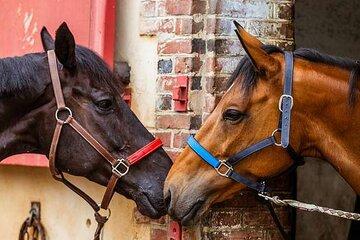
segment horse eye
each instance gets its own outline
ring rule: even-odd
[[[241,121],[246,115],[246,114],[242,112],[235,109],[227,109],[223,114],[223,119],[226,120],[234,122],[237,121]]]
[[[104,99],[104,100],[97,101],[96,103],[97,107],[104,111],[109,110],[112,108],[113,104],[112,100],[108,99]]]

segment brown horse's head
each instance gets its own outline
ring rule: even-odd
[[[278,102],[282,93],[284,66],[284,56],[282,51],[275,47],[265,46],[257,39],[245,31],[241,26],[237,25],[237,33],[243,47],[248,55],[242,59],[230,81],[230,86],[212,113],[198,132],[196,138],[200,144],[212,153],[216,158],[225,160],[230,156],[267,137],[277,128],[279,115]],[[211,204],[227,199],[245,186],[234,182],[227,178],[219,176],[215,170],[209,166],[187,146],[175,162],[166,180],[165,191],[169,205],[169,214],[186,224],[195,217],[195,219],[206,211]],[[290,166],[292,162],[285,150],[274,146],[265,149],[247,158],[236,167],[236,171],[247,178],[254,180],[264,177],[276,175]],[[292,134],[292,141],[297,138],[296,134]]]
[[[84,47],[75,44],[74,37],[65,23],[57,29],[55,41],[44,27],[41,34],[44,50],[54,49],[59,63],[59,74],[66,105],[72,110],[74,118],[98,141],[116,158],[125,158],[152,141],[154,137],[141,123],[121,97],[121,85],[119,79],[115,77],[106,64],[96,53]],[[48,61],[46,53],[26,54],[22,57],[0,59],[0,159],[13,154],[27,152],[36,152],[48,155],[56,123],[55,117],[56,105],[50,74]],[[135,201],[141,213],[156,218],[166,213],[163,197],[163,188],[165,179],[172,162],[163,149],[159,149],[131,168],[127,175],[121,178],[116,187],[116,191]],[[82,176],[102,185],[106,186],[112,173],[111,165],[71,127],[65,125],[59,140],[56,159],[56,167],[60,170],[73,175]]]

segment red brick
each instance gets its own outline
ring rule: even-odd
[[[265,240],[283,240],[283,238],[278,230],[268,230],[267,232],[266,230],[265,237],[266,235]],[[288,233],[290,232],[288,231],[284,230]]]
[[[184,35],[193,33],[192,32],[192,25],[193,21],[192,18],[178,18],[176,19],[175,34],[180,35]]]
[[[292,20],[294,16],[294,5],[291,3],[286,3],[284,4],[275,4],[275,18],[277,18],[287,20]]]
[[[158,23],[158,31],[161,32],[167,33],[171,33],[175,32],[175,19],[159,19],[157,25]]]
[[[158,29],[157,20],[155,19],[147,19],[145,18],[140,20],[139,31],[141,36],[145,35],[148,36],[153,36],[157,34]]]
[[[158,85],[158,89],[161,91],[172,91],[173,87],[177,84],[177,79],[176,77],[166,76],[159,76],[158,79],[157,83]]]
[[[156,126],[157,128],[168,129],[190,129],[190,123],[191,115],[187,114],[166,114],[162,115],[158,115],[156,118]]]
[[[226,91],[227,87],[227,82],[229,78],[230,77],[221,76],[223,77],[215,77],[214,80],[214,87],[213,85],[215,92],[222,92]]]
[[[143,17],[152,17],[156,16],[156,11],[155,13],[156,6],[156,2],[154,1],[142,1],[141,4],[140,16]]]
[[[267,228],[276,229],[276,226],[268,210],[264,210],[258,211],[255,210],[250,208],[251,209],[244,209],[243,212],[243,225],[247,227],[254,227]],[[290,214],[286,211],[276,208],[275,210],[279,219],[283,226],[290,226]]]
[[[205,59],[205,63],[206,73],[210,73],[215,72],[216,62],[215,63],[215,58],[213,57],[208,57]]]
[[[165,4],[166,0],[156,0],[157,4],[157,16],[164,16],[168,15],[166,13],[166,9]]]
[[[192,4],[192,13],[195,14],[201,14],[206,13],[206,7],[207,7],[206,5],[207,1],[205,0],[194,0]]]
[[[240,226],[242,222],[242,214],[241,210],[233,209],[218,209],[214,210],[212,209],[206,216],[202,218],[202,224],[205,226],[213,228],[222,228],[235,226]]]
[[[179,132],[174,134],[173,145],[174,148],[184,148],[186,146],[186,142],[189,136],[189,133]]]
[[[229,55],[233,55],[237,56],[241,53],[240,46],[240,41],[237,39],[216,39],[215,42],[215,50],[217,54],[222,55],[220,54]]]
[[[294,35],[294,32],[293,23],[287,22],[260,21],[256,20],[258,21],[250,21],[248,24],[247,29],[248,27],[250,33],[256,36],[265,37],[265,36],[269,38],[272,37],[272,38],[281,39],[292,39]]]
[[[176,40],[172,40],[158,44],[158,53],[161,54],[165,54],[184,53],[191,53],[192,49],[192,46],[191,39],[178,39]]]
[[[210,34],[214,34],[215,32],[216,22],[217,22],[216,18],[209,18],[209,16],[206,20],[205,24],[205,28],[204,29],[205,33]]]
[[[167,240],[167,230],[162,229],[152,228],[151,231],[150,236],[150,240]]]
[[[204,30],[204,20],[198,20],[198,18],[195,22],[195,19],[192,24],[192,32],[193,34],[197,34]]]
[[[220,57],[216,58],[216,72],[223,74],[232,74],[236,68],[240,60],[238,57]]]
[[[192,6],[192,0],[166,0],[165,3],[166,12],[171,15],[189,15],[191,14]]]
[[[193,58],[191,57],[177,57],[175,60],[175,73],[187,73],[192,72],[193,62]]]
[[[161,139],[162,142],[164,147],[170,147],[171,143],[171,134],[172,136],[171,132],[167,131],[157,131],[153,133],[154,136]]]
[[[200,71],[203,64],[203,62],[199,56],[195,56],[193,59],[192,64],[193,64],[192,69],[193,72],[198,72]]]
[[[213,93],[214,91],[214,77],[212,76],[210,77],[206,77],[205,89],[207,93]]]
[[[210,94],[206,94],[205,97],[205,103],[204,112],[208,112],[208,113],[212,112],[215,107],[215,96],[214,96]]]
[[[254,192],[245,190],[241,190],[236,196],[231,199],[215,205],[214,206],[213,208],[222,208],[226,207],[235,208],[245,208],[262,206],[257,196]],[[266,208],[262,208],[265,210],[266,210]]]
[[[233,35],[234,33],[235,25],[234,27],[233,20],[231,19],[227,19],[219,18],[221,19],[217,19],[215,27],[215,33],[218,35]]]
[[[172,108],[172,95],[170,94],[160,94],[157,99],[156,104],[156,109],[159,110],[165,111],[167,110],[171,110]]]
[[[268,18],[270,10],[269,10],[271,5],[265,1],[261,1],[245,0],[238,1],[218,0],[220,1],[216,1],[216,5],[214,6],[210,6],[212,11],[215,11],[221,15],[236,18]]]
[[[178,157],[181,152],[181,151],[167,149],[166,152],[173,162],[175,162],[176,158]]]
[[[223,230],[225,231],[217,232],[213,232],[205,233],[206,239],[217,239],[221,240],[225,239],[232,240],[262,240],[263,238],[263,232],[258,230],[235,230],[229,231]]]

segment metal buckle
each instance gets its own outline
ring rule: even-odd
[[[123,159],[117,159],[112,166],[112,172],[120,178],[127,174],[129,170],[130,166],[128,164],[125,159],[121,158]],[[122,169],[117,169],[120,167],[122,167]]]
[[[71,109],[67,107],[60,107],[62,108],[58,108],[55,113],[55,117],[56,119],[60,124],[64,124],[68,123],[68,122],[73,115]],[[59,117],[59,113],[63,111],[67,111],[68,113],[67,119],[63,120]]]
[[[101,204],[98,204],[99,208],[99,211],[96,212],[101,216],[107,218],[105,219],[109,219],[111,215],[111,212],[110,208],[104,209],[101,207]]]
[[[278,128],[274,130],[271,135],[272,135],[273,138],[274,136],[275,142],[274,143],[275,145],[280,147],[281,145],[282,147],[281,139],[279,143],[277,142],[276,141],[275,133],[280,132],[282,131]]]
[[[293,97],[290,95],[284,94],[280,97],[278,107],[281,112],[283,112],[282,105],[283,100],[285,97],[290,99],[291,101],[290,109],[292,109],[293,105],[294,105],[293,102]]]
[[[215,168],[215,169],[219,175],[223,176],[224,177],[229,177],[230,173],[233,171],[233,167],[227,164],[226,161],[222,160],[220,160],[220,162],[219,166]],[[221,168],[224,167],[226,168],[226,171],[224,172],[221,171]]]

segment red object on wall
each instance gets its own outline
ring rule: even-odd
[[[20,56],[27,53],[43,51],[40,36],[41,27],[45,26],[54,37],[54,33],[60,24],[65,21],[74,35],[76,43],[90,48],[95,51],[104,58],[108,65],[113,68],[115,40],[115,14],[116,0],[64,0],[60,1],[56,0],[24,0],[14,1],[0,0],[0,27],[1,31],[0,38],[0,57]],[[7,164],[33,166],[48,166],[48,161],[44,156],[35,154],[23,154],[10,157],[0,163]]]
[[[182,228],[180,224],[178,222],[174,221],[170,221],[169,225],[168,234],[168,240],[181,240],[182,238]]]
[[[188,77],[186,76],[179,76],[181,77],[177,77],[177,83],[173,88],[173,96],[174,106],[174,110],[178,112],[185,112],[187,111],[188,95]]]
[[[125,88],[124,93],[122,96],[123,100],[127,103],[130,108],[131,104],[131,100],[132,96],[131,92],[131,88],[127,87],[129,88]]]

